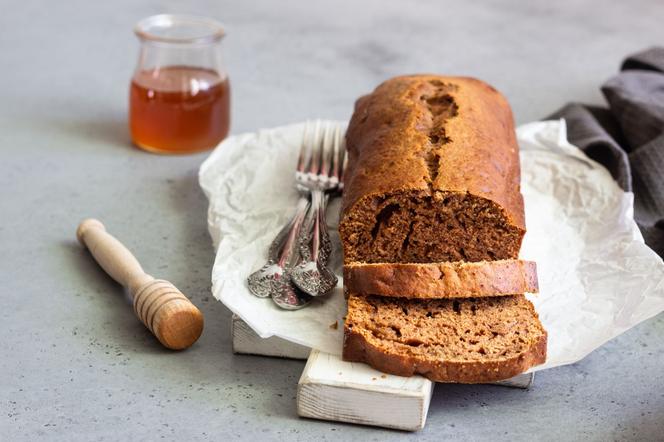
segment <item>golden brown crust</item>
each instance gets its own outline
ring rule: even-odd
[[[406,376],[421,375],[435,382],[452,383],[489,383],[508,379],[524,372],[531,367],[544,363],[546,359],[547,333],[542,334],[539,340],[532,346],[530,350],[513,358],[501,361],[479,362],[439,361],[422,360],[402,355],[388,353],[378,348],[369,342],[364,335],[356,331],[345,328],[344,335],[343,360],[351,362],[360,362],[365,363],[380,371],[400,376]]]
[[[352,263],[344,266],[344,285],[349,292],[365,295],[374,295],[411,298],[461,298],[499,296],[538,292],[537,270],[535,262],[518,260],[499,260],[469,263],[465,262],[451,262],[424,264],[381,263],[377,264]]]
[[[477,79],[464,77],[446,77],[431,75],[395,77],[378,86],[372,94],[362,97],[357,101],[354,115],[347,132],[347,146],[349,157],[341,220],[359,200],[400,191],[447,192],[451,191],[473,194],[501,205],[511,224],[525,231],[523,201],[520,191],[520,170],[513,118],[509,104],[501,94],[489,85]],[[442,87],[455,104],[455,113],[445,120],[443,135],[446,139],[443,146],[435,149],[436,158],[432,182],[431,167],[421,153],[431,147],[430,135],[422,127],[428,111],[421,101],[421,95],[433,87]]]

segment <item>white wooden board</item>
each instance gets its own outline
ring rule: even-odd
[[[233,352],[238,353],[271,356],[308,360],[298,385],[297,404],[298,414],[303,417],[370,425],[413,431],[423,428],[425,423],[434,383],[421,376],[403,377],[385,374],[373,369],[366,364],[345,362],[338,357],[315,350],[310,352],[309,348],[275,337],[264,339],[259,337],[244,321],[234,315],[232,321]],[[533,384],[534,373],[527,373],[494,384],[509,387],[528,388]]]
[[[404,377],[385,374],[375,370],[365,364],[345,362],[336,356],[312,350],[298,384],[297,405],[298,414],[303,417],[345,422],[414,431],[422,429],[425,424],[434,383],[420,376]]]
[[[276,337],[262,338],[256,334],[250,326],[237,316],[233,314],[231,325],[233,353],[248,354],[279,357],[297,359],[307,359],[310,352],[310,348]]]

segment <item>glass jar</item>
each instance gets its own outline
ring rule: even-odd
[[[221,52],[221,41],[225,34],[221,24],[213,20],[201,17],[163,14],[146,18],[137,24],[134,31],[141,43],[139,59],[130,87],[129,122],[132,139],[136,146],[148,151],[163,153],[186,153],[202,151],[213,148],[228,135],[230,123],[230,89],[228,77],[222,63]]]

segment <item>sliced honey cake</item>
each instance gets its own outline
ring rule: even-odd
[[[485,383],[508,379],[546,361],[547,336],[531,303],[522,295],[487,298],[428,300],[399,299],[373,296],[362,296],[351,294],[348,300],[348,313],[345,321],[343,359],[352,362],[363,362],[383,372],[403,376],[422,375],[436,382]]]
[[[456,261],[479,261],[517,258],[525,230],[523,200],[520,190],[520,170],[518,152],[511,109],[504,97],[488,84],[472,78],[417,75],[392,78],[378,86],[374,92],[358,100],[346,136],[348,156],[343,202],[339,229],[344,247],[345,263],[360,262],[372,263],[383,262],[419,263]]]

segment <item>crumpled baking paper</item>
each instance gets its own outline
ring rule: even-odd
[[[525,200],[527,231],[522,250],[522,258],[537,261],[541,293],[527,296],[534,304],[549,335],[547,362],[534,370],[574,363],[619,334],[664,310],[664,265],[659,257],[645,245],[633,218],[633,195],[622,191],[604,168],[566,141],[566,124],[562,120],[526,124],[516,129],[521,150],[522,190]],[[337,355],[341,354],[345,303],[340,284],[330,296],[315,299],[310,306],[298,311],[282,311],[269,299],[260,299],[249,293],[246,277],[265,263],[268,245],[293,212],[298,195],[293,185],[293,175],[304,124],[296,124],[228,138],[216,148],[200,168],[200,183],[209,200],[208,225],[216,251],[212,280],[212,294],[247,323],[262,337],[277,336],[290,341]],[[335,200],[328,210],[328,223],[336,250],[331,259],[332,268],[341,275],[341,262],[337,232],[339,201]]]

